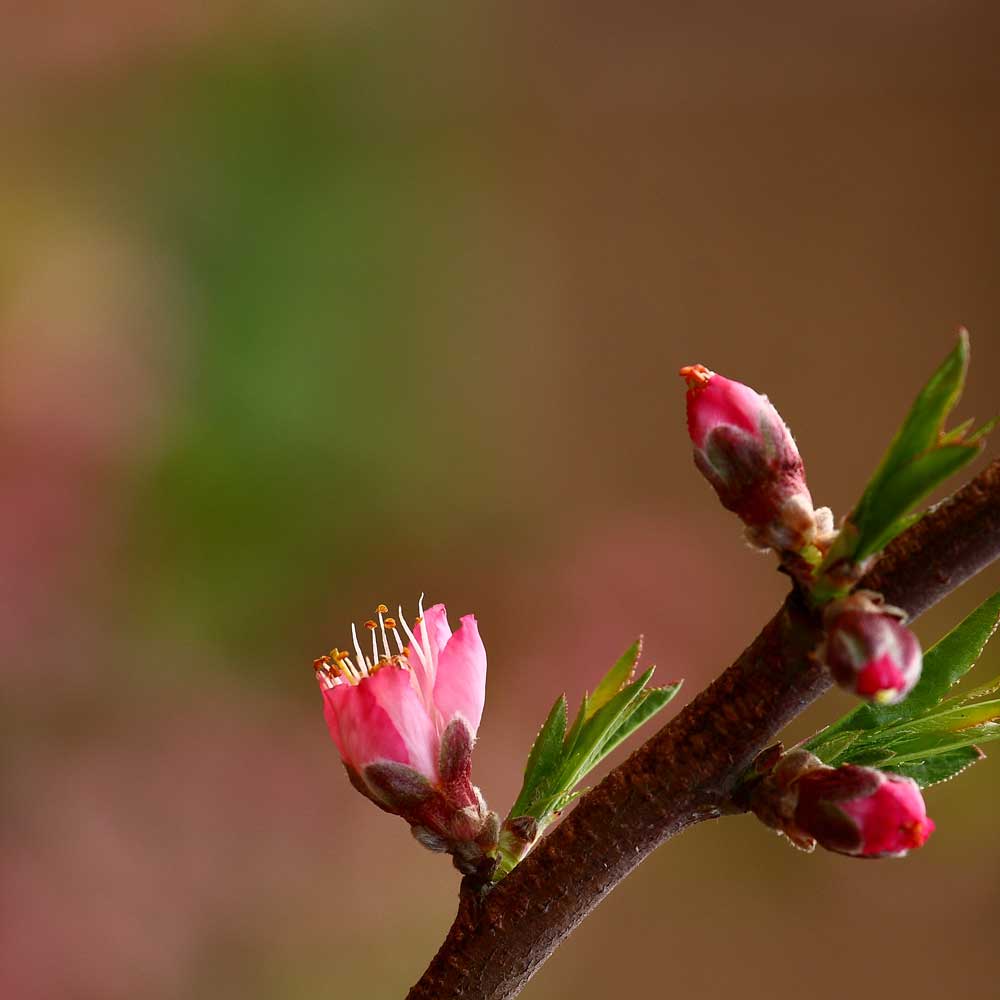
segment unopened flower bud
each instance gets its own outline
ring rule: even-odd
[[[883,604],[879,595],[862,591],[829,605],[824,616],[827,629],[827,638],[821,655],[839,686],[878,704],[893,704],[902,700],[919,680],[922,668],[922,653],[918,640],[903,623],[906,614],[899,609]]]
[[[825,849],[850,856],[871,857],[899,857],[923,845],[934,829],[934,823],[926,814],[926,808],[918,785],[910,778],[857,765],[825,766],[809,753],[791,751],[787,768],[781,762],[755,786],[750,796],[750,809],[767,825],[786,835],[793,844],[809,852],[818,844]]]
[[[796,552],[816,542],[818,533],[829,534],[833,519],[814,510],[802,461],[790,431],[770,401],[747,386],[717,374],[698,364],[679,370],[687,382],[687,419],[696,465],[714,487],[723,505],[746,523],[748,540],[757,547]]]
[[[934,829],[935,824],[929,817],[918,785],[913,779],[856,765],[845,765],[838,768],[820,768],[807,772],[792,784],[798,795],[793,817],[795,826],[828,850],[853,856],[876,857],[900,857],[923,845]]]

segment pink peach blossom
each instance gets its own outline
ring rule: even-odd
[[[452,633],[444,604],[434,605],[425,612],[421,611],[411,631],[400,608],[397,619],[388,616],[388,607],[379,604],[376,618],[365,622],[371,639],[371,654],[364,651],[356,628],[352,627],[353,653],[336,649],[315,661],[314,668],[323,696],[326,722],[353,784],[383,809],[408,819],[417,840],[431,849],[451,852],[462,871],[476,870],[495,845],[499,819],[489,812],[478,789],[471,782],[471,755],[485,703],[486,654],[474,615],[463,616],[458,630]]]
[[[475,739],[481,719],[485,698],[486,654],[474,615],[463,616],[458,630],[452,633],[444,604],[436,604],[419,617],[412,632],[406,625],[400,608],[398,623],[381,611],[368,623],[373,643],[371,656],[363,653],[355,630],[355,657],[337,651],[317,662],[317,674],[323,692],[325,716],[332,736],[345,762],[359,772],[372,761],[387,760],[409,765],[433,783],[438,780],[438,761],[442,734],[453,720],[460,717]],[[398,630],[401,625],[410,641],[404,645]],[[395,652],[389,646],[390,634],[395,641]]]

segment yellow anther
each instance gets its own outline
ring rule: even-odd
[[[381,614],[386,614],[389,609],[385,604],[380,603],[376,609],[376,613]]]
[[[370,630],[374,630],[378,627],[378,623],[370,618],[369,620],[364,623],[364,627]]]

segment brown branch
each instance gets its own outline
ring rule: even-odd
[[[594,788],[526,860],[484,897],[464,886],[457,916],[445,942],[407,1000],[505,1000],[518,994],[538,968],[586,915],[656,847],[691,824],[722,814],[737,781],[759,751],[772,742],[780,730],[830,686],[830,679],[811,655],[820,637],[819,623],[794,593],[737,661],[652,738]],[[862,586],[883,591],[890,601],[917,616],[1000,555],[1000,461],[995,461],[970,483],[894,541]]]

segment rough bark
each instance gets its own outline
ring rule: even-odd
[[[524,862],[485,896],[463,885],[458,913],[448,937],[407,1000],[505,1000],[518,994],[537,969],[596,905],[656,847],[686,827],[731,808],[729,798],[738,779],[761,749],[773,742],[781,729],[831,686],[827,674],[811,655],[821,635],[817,618],[793,592],[756,639],[724,673],[586,796]],[[894,541],[861,586],[883,591],[889,601],[917,616],[1000,555],[1000,460]]]

